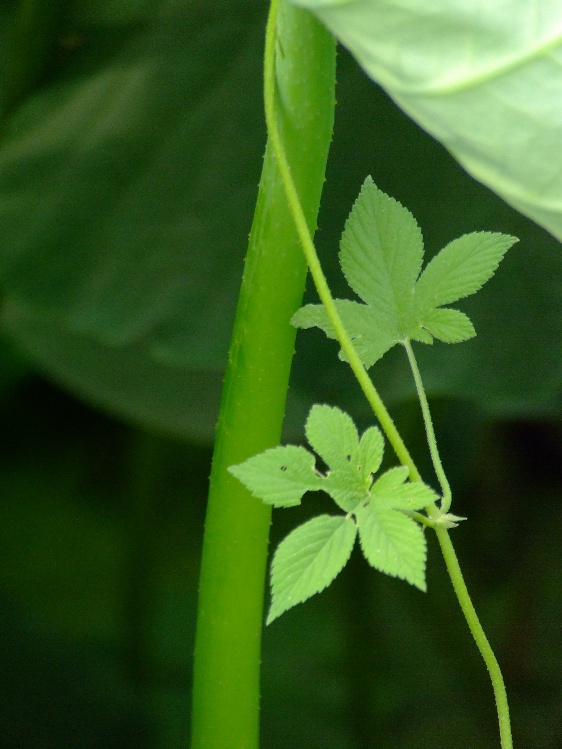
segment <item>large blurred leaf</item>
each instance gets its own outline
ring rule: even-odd
[[[155,361],[140,343],[116,348],[103,345],[93,338],[74,333],[47,316],[35,313],[24,306],[11,301],[4,305],[3,320],[4,328],[23,345],[34,361],[47,370],[56,381],[79,396],[110,412],[115,412],[134,422],[198,441],[208,441],[211,435],[222,384],[222,371],[186,369]]]
[[[261,121],[256,73],[261,37],[248,33],[256,27],[256,12],[241,17],[232,4],[220,3],[202,13],[185,4],[163,8],[160,18],[120,28],[92,28],[83,33],[73,59],[13,119],[0,162],[0,178],[4,196],[0,205],[3,229],[2,280],[10,293],[25,296],[35,307],[61,316],[75,333],[92,336],[112,347],[142,342],[151,354],[197,366],[203,358],[209,366],[222,366],[230,320],[223,308],[236,292],[247,232],[238,217],[241,205],[247,209],[254,199],[263,143],[262,127],[245,129],[246,121]],[[255,85],[254,96],[242,98],[237,91]]]
[[[354,55],[370,76],[384,87],[401,107],[448,148],[468,171],[518,209],[562,239],[562,174],[560,148],[562,137],[562,6],[557,1],[501,0],[484,4],[479,0],[349,0],[345,2],[330,0],[295,0],[297,5],[312,9]]]
[[[261,1],[222,0],[212,5],[167,1],[77,2],[67,27],[61,29],[61,50],[42,86],[24,101],[7,124],[0,154],[0,282],[6,299],[2,326],[40,367],[71,389],[122,416],[192,438],[212,438],[220,386],[264,148],[261,79],[264,9]],[[478,330],[478,338],[457,350],[438,344],[421,357],[430,392],[471,398],[505,413],[545,412],[557,407],[560,390],[561,281],[552,241],[467,178],[444,151],[400,114],[344,54],[340,59],[337,125],[320,222],[319,244],[334,287],[337,292],[336,252],[344,220],[365,176],[370,172],[381,188],[408,206],[418,218],[428,249],[436,251],[457,235],[473,230],[497,230],[518,235],[522,241],[475,306],[465,305]],[[301,336],[293,381],[293,406],[288,409],[289,423],[301,429],[312,399],[323,398],[348,408],[367,410],[332,346],[312,331]],[[393,358],[372,371],[392,401],[412,396],[413,390],[404,363]]]
[[[260,88],[262,6],[224,2],[201,8],[192,4],[166,2],[149,18],[139,2],[136,15],[113,12],[100,5],[97,25],[93,6],[80,11],[91,25],[72,27],[74,49],[48,83],[20,109],[12,121],[0,155],[0,212],[2,227],[0,274],[5,291],[26,308],[25,317],[36,314],[49,329],[41,346],[36,334],[30,348],[26,332],[16,333],[41,364],[94,397],[130,415],[129,392],[112,381],[112,366],[124,373],[135,391],[143,391],[144,411],[137,415],[191,436],[203,416],[208,439],[215,419],[220,374],[213,378],[223,366],[264,147]],[[191,395],[200,413],[187,409],[178,389],[193,390],[191,373],[211,386]],[[88,348],[87,360],[80,362],[80,350]],[[14,333],[15,319],[12,308],[9,325]],[[66,339],[53,343],[54,334]],[[160,408],[164,399],[171,408]]]

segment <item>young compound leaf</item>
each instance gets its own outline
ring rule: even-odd
[[[274,555],[271,574],[272,601],[266,623],[269,624],[288,609],[306,600],[329,585],[339,573],[348,561],[356,538],[357,528],[353,519],[348,516],[335,517],[324,515],[314,518],[294,530],[281,542]]]
[[[437,308],[429,312],[423,320],[424,327],[429,333],[445,343],[453,343],[462,342],[475,336],[476,332],[469,318],[463,313],[457,310],[448,308]]]
[[[391,328],[396,326],[397,320],[403,310],[410,307],[413,287],[420,272],[423,258],[423,241],[420,229],[411,213],[399,203],[376,187],[371,177],[367,177],[349,216],[341,240],[340,261],[343,272],[351,288],[374,310],[380,313]]]
[[[421,275],[415,289],[415,299],[419,317],[423,324],[426,315],[432,310],[443,305],[449,304],[476,292],[491,278],[508,249],[519,240],[514,237],[506,234],[486,232],[474,232],[454,240],[439,252],[428,264]]]
[[[403,579],[423,591],[426,590],[425,574],[426,554],[426,541],[422,530],[416,522],[399,511],[391,509],[376,509],[374,504],[358,507],[355,514],[359,531],[360,543],[364,556],[373,567],[386,574]]]
[[[366,304],[345,300],[335,300],[337,310],[365,367],[369,368],[397,343],[409,339],[431,344],[434,337],[448,343],[464,342],[475,335],[475,330],[467,316],[456,310],[439,308],[477,291],[493,274],[508,249],[518,240],[514,237],[498,233],[477,232],[460,237],[449,244],[431,261],[420,275],[423,258],[423,241],[419,227],[407,209],[378,189],[369,176],[365,181],[346,223],[341,242],[340,263],[348,283]],[[330,339],[337,337],[322,305],[307,305],[296,312],[291,321],[297,327],[320,327]],[[347,360],[340,349],[339,358]]]
[[[315,457],[303,447],[289,445],[272,448],[248,459],[242,463],[228,468],[229,472],[250,490],[252,494],[266,503],[278,507],[288,507],[300,504],[303,495],[308,491],[314,491],[322,488],[322,479],[315,473]]]

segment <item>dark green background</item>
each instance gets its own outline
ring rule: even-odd
[[[0,283],[2,288],[0,370],[2,420],[0,558],[0,745],[9,749],[113,747],[180,749],[188,745],[189,701],[198,565],[211,445],[230,330],[264,148],[260,69],[265,8],[262,2],[92,1],[40,4],[22,21],[18,2],[5,3],[0,10]],[[337,269],[337,245],[343,222],[366,174],[412,210],[424,232],[428,256],[460,233],[478,229],[510,232],[521,238],[483,292],[463,305],[477,326],[478,338],[459,346],[418,346],[420,363],[432,400],[443,458],[454,487],[453,511],[470,518],[454,534],[470,589],[503,665],[511,696],[516,746],[556,749],[562,745],[562,590],[560,576],[562,254],[558,243],[467,177],[446,153],[401,114],[342,51],[339,57],[336,127],[319,224],[318,243],[334,291],[346,293]],[[493,699],[483,666],[460,617],[435,544],[430,538],[428,595],[376,574],[357,558],[327,592],[289,613],[266,630],[263,675],[263,748],[360,749],[371,747],[496,747]],[[287,438],[301,439],[303,418],[314,400],[344,406],[365,426],[370,414],[336,349],[315,330],[299,334],[286,426]],[[429,481],[434,481],[425,456],[423,433],[404,357],[394,350],[372,372]],[[274,514],[273,543],[305,517],[330,506],[314,496],[302,508]]]

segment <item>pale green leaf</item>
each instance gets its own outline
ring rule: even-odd
[[[308,329],[314,327],[318,327],[322,329],[328,337],[334,339],[336,338],[334,330],[323,305],[319,304],[307,304],[297,310],[292,317],[290,322],[295,327],[304,329]]]
[[[364,183],[347,220],[341,241],[340,260],[343,272],[351,288],[374,310],[382,316],[388,329],[399,327],[398,322],[403,313],[410,307],[413,288],[420,271],[423,258],[423,241],[420,229],[411,213],[397,201],[377,188],[369,176]]]
[[[419,510],[438,500],[438,495],[429,487],[421,481],[411,482],[407,481],[409,470],[401,466],[390,469],[384,473],[373,483],[370,493],[370,502],[374,509],[385,509]]]
[[[400,337],[400,333],[397,327],[386,318],[369,306],[349,300],[339,300],[335,300],[337,310],[348,333],[353,341],[358,354],[365,366],[369,368],[397,343]],[[329,338],[336,339],[335,333],[323,305],[308,304],[301,308],[293,315],[292,324],[300,328],[308,328],[317,326],[323,330]],[[343,361],[347,361],[345,354],[340,349],[339,356]]]
[[[423,591],[426,590],[425,574],[426,556],[426,542],[422,529],[415,521],[396,510],[375,510],[371,505],[359,507],[356,516],[361,547],[365,558],[373,567],[386,574],[403,579]]]
[[[413,340],[421,342],[432,346],[434,340],[432,335],[429,331],[425,329],[419,323],[410,328],[407,332],[407,337]]]
[[[288,507],[300,504],[303,495],[308,491],[314,491],[322,488],[322,480],[315,472],[315,457],[303,447],[289,445],[271,448],[235,466],[231,466],[228,470],[233,475],[250,490],[252,494],[266,503],[278,507]]]
[[[365,498],[368,487],[365,482],[363,475],[358,469],[357,460],[359,441],[357,430],[350,416],[336,407],[324,405],[314,405],[311,409],[305,427],[305,433],[310,444],[331,470],[323,484],[323,488],[344,511],[348,512],[355,507],[358,501]]]
[[[332,470],[343,467],[356,455],[359,445],[359,438],[357,430],[353,421],[349,415],[336,407],[316,404],[311,409],[305,425],[305,434],[310,445]]]
[[[364,476],[375,473],[378,471],[382,462],[384,449],[384,439],[379,427],[373,426],[367,429],[361,437],[357,459],[359,469],[362,471]]]
[[[355,541],[357,530],[355,523],[351,517],[344,516],[336,517],[324,515],[312,519],[294,530],[281,542],[274,555],[271,574],[272,601],[267,620],[268,625],[285,611],[299,603],[303,602],[329,585],[339,573],[348,561]]]
[[[403,466],[398,466],[388,470],[379,477],[373,485],[371,493],[375,492],[380,495],[385,494],[390,496],[408,479],[409,471],[407,467]]]
[[[475,293],[491,278],[508,249],[518,240],[514,237],[500,233],[482,232],[472,232],[452,241],[429,262],[418,280],[415,290],[415,301],[419,317],[423,320],[427,313],[436,307],[448,304]]]
[[[348,414],[335,407],[324,405],[314,405],[311,410],[305,428],[307,438],[310,444],[326,463],[330,469],[322,487],[345,512],[350,512],[362,501],[367,499],[372,479],[371,474],[378,470],[382,461],[384,442],[380,429],[374,427],[367,429],[360,441],[353,421]]]
[[[560,145],[562,138],[562,4],[554,1],[500,0],[484,3],[479,0],[450,0],[438,3],[432,0],[350,0],[341,3],[329,0],[292,0],[315,14],[352,53],[365,70],[417,123],[445,146],[470,174],[499,194],[502,198],[562,240],[562,173],[560,169]]]
[[[397,487],[389,495],[386,491],[382,492],[376,484],[371,493],[371,505],[376,508],[386,506],[398,510],[403,510],[412,511],[424,509],[429,505],[438,501],[439,497],[435,491],[421,481],[407,482]]]
[[[438,308],[429,312],[423,321],[423,325],[433,336],[446,343],[458,343],[469,339],[475,336],[476,332],[468,316],[458,310],[447,308]]]
[[[451,242],[431,261],[419,276],[424,253],[421,232],[410,213],[376,187],[369,177],[365,182],[348,218],[341,243],[340,263],[348,282],[367,304],[361,304],[348,300],[336,300],[336,307],[364,365],[369,368],[398,342],[408,338],[431,345],[434,336],[447,343],[461,342],[475,336],[475,331],[467,316],[455,310],[437,308],[477,291],[492,275],[509,247],[518,240],[508,235],[486,232],[474,232]],[[331,321],[322,305],[306,305],[293,316],[292,324],[303,328],[318,326],[331,338],[336,338]],[[340,349],[340,359],[347,360]]]
[[[327,476],[323,483],[322,490],[329,494],[339,507],[346,513],[352,512],[361,502],[366,501],[369,497],[369,493],[370,479],[366,480],[358,469],[356,464],[349,462]]]

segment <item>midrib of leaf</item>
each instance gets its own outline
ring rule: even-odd
[[[556,36],[527,54],[509,59],[484,72],[463,79],[452,84],[431,87],[426,89],[418,88],[407,88],[393,85],[393,92],[406,97],[414,96],[438,98],[464,92],[480,86],[517,71],[529,63],[546,55],[552,50],[562,45],[562,31]]]

